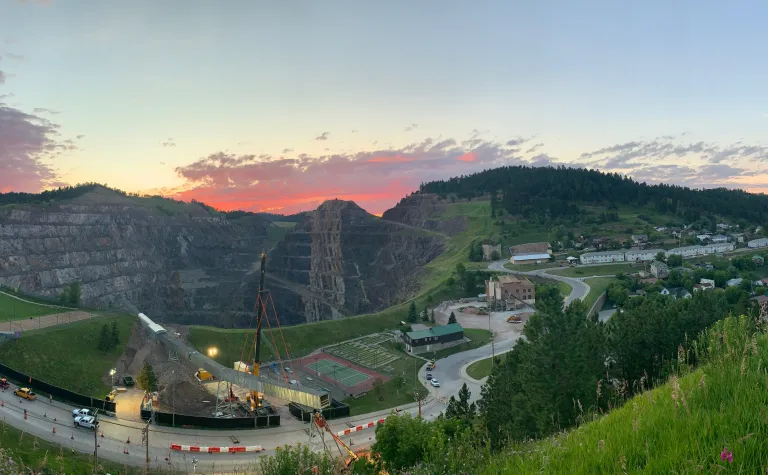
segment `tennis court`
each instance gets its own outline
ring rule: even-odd
[[[330,359],[320,359],[305,366],[317,374],[325,376],[347,387],[354,386],[368,380],[371,376],[341,364]]]

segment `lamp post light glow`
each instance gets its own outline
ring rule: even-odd
[[[109,373],[112,379],[112,384],[114,387],[115,382],[114,379],[116,372],[116,368],[115,370],[114,368],[110,370]]]
[[[215,347],[209,347],[207,351],[209,357],[213,358],[214,357],[218,354],[218,349]]]

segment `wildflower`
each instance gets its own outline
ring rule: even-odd
[[[727,448],[724,448],[722,452],[721,453],[721,461],[727,461],[728,463],[732,463],[733,461],[733,455],[731,451]]]

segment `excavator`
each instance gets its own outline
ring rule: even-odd
[[[327,432],[333,439],[339,448],[347,452],[348,456],[345,462],[345,467],[350,470],[355,463],[362,458],[372,460],[372,456],[369,450],[361,450],[357,452],[354,451],[350,448],[331,430],[326,420],[321,412],[315,412],[313,418],[313,423],[318,429]],[[383,470],[377,475],[390,475],[387,471]]]

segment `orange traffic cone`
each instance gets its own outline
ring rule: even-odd
[[[104,433],[102,428],[101,437],[104,438]]]
[[[129,454],[127,447],[128,446],[124,447],[124,449],[123,453],[125,454]]]
[[[56,430],[55,426],[53,426],[52,431],[53,434],[56,434]]]
[[[0,402],[0,407],[4,407],[4,400],[3,400],[1,401]]]

